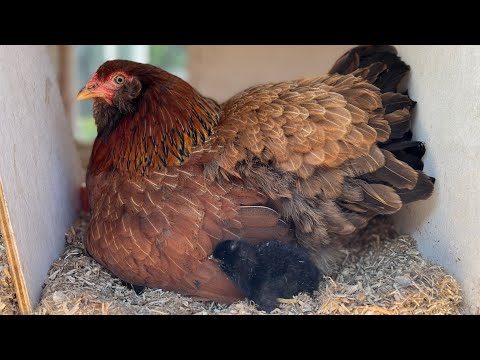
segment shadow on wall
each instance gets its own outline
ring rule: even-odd
[[[435,188],[431,197],[425,200],[406,205],[404,208],[395,215],[397,225],[406,233],[412,233],[416,231],[420,234],[422,233],[422,227],[429,222],[434,209],[440,205],[440,195],[439,186],[442,182],[443,174],[439,172],[441,165],[436,163],[436,158],[430,155],[434,146],[431,139],[424,139],[420,134],[428,134],[431,130],[431,124],[418,116],[422,106],[421,102],[417,102],[412,117],[412,123],[413,135],[412,140],[425,142],[426,152],[423,158],[424,166],[424,171],[427,175],[435,178]],[[411,73],[409,73],[401,85],[401,89],[406,91],[411,81]],[[418,101],[414,97],[413,101]]]
[[[396,225],[402,229],[402,232],[410,234],[417,231],[419,235],[422,235],[422,229],[425,225],[430,223],[432,210],[440,204],[440,196],[438,191],[435,191],[429,199],[406,205],[404,208],[395,215],[396,219],[395,221]],[[439,182],[436,179],[436,184]]]

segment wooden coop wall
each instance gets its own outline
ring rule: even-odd
[[[409,94],[417,103],[413,129],[415,138],[426,143],[425,169],[426,173],[436,178],[435,191],[432,197],[426,201],[409,205],[396,216],[397,227],[404,233],[411,233],[418,242],[420,250],[424,256],[445,267],[461,284],[463,291],[465,311],[469,313],[480,314],[480,127],[480,46],[426,46],[402,45],[397,47],[399,54],[411,67],[411,78],[409,84]]]
[[[45,46],[0,46],[0,78],[2,82],[0,89],[0,103],[2,118],[0,129],[0,228],[4,236],[20,307],[22,313],[29,313],[39,300],[46,275],[52,263],[62,252],[65,244],[64,234],[74,219],[79,205],[79,162],[72,135],[71,125],[65,116],[56,76]]]

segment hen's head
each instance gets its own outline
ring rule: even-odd
[[[81,91],[77,94],[77,100],[83,100],[93,98],[95,102],[104,102],[111,106],[116,107],[120,113],[127,113],[135,111],[135,102],[142,92],[156,80],[161,80],[161,78],[170,75],[159,68],[148,64],[143,64],[126,60],[114,60],[103,63]]]
[[[164,167],[182,165],[190,156],[194,147],[207,141],[218,122],[220,107],[212,100],[203,96],[185,81],[155,66],[124,60],[111,60],[101,65],[82,90],[78,93],[77,100],[93,99],[93,113],[98,133],[93,153],[91,171],[101,171],[114,168],[126,171],[148,174],[152,170]],[[134,144],[126,150],[125,144]]]

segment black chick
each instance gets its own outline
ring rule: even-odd
[[[254,301],[260,310],[270,312],[278,306],[278,299],[289,299],[301,292],[311,293],[318,288],[321,274],[303,249],[296,246],[287,245],[275,240],[258,245],[253,245],[242,241],[228,240],[218,244],[213,253],[213,258],[220,262],[220,267],[242,291],[246,297]]]
[[[128,289],[134,290],[134,291],[138,297],[139,296],[143,294],[145,290],[145,286],[141,286],[132,284],[121,280],[122,285],[126,287]]]

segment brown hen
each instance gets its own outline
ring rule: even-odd
[[[214,101],[201,95],[186,82],[154,66],[122,60],[106,61],[77,96],[79,100],[94,98],[93,111],[98,130],[87,172],[87,187],[92,215],[85,243],[88,252],[100,263],[127,283],[175,291],[208,300],[231,302],[243,296],[209,256],[219,241],[240,239],[251,242],[261,242],[273,239],[297,243],[307,249],[321,271],[328,272],[334,259],[332,250],[340,239],[367,225],[369,220],[378,214],[394,214],[406,203],[430,197],[434,181],[422,172],[423,143],[411,141],[410,110],[414,104],[406,94],[397,93],[398,83],[409,69],[391,46],[360,46],[349,51],[338,60],[328,75],[317,77],[252,87],[235,96],[220,106]]]

